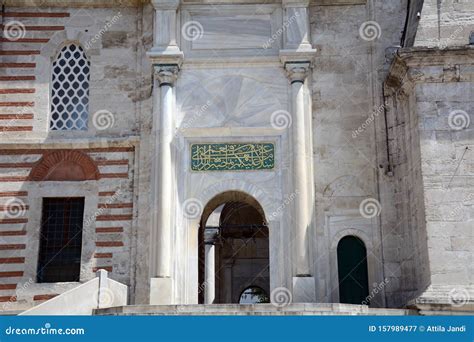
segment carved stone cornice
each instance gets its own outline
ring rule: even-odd
[[[458,82],[472,82],[474,75],[470,67],[463,67],[463,65],[474,66],[474,48],[469,46],[441,50],[436,48],[405,48],[398,51],[393,60],[388,74],[384,83],[385,95],[410,93],[415,85],[419,83],[435,83]]]
[[[285,63],[285,69],[287,73],[287,75],[290,81],[290,83],[299,82],[305,83],[304,82],[307,77],[309,73],[310,66],[310,62],[298,62],[290,63],[292,62],[288,63]]]
[[[180,69],[178,65],[174,64],[175,65],[154,65],[154,76],[160,86],[167,85],[174,86],[176,81],[178,77],[178,74]]]

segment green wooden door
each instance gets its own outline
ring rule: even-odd
[[[369,293],[368,288],[368,278],[367,255],[365,246],[362,240],[353,236],[347,236],[340,240],[337,249],[339,288],[340,303],[360,304],[364,301],[368,302],[367,298]]]

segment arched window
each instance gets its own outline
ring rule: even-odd
[[[89,107],[89,91],[90,69],[90,63],[81,46],[74,44],[69,44],[63,47],[53,64],[52,71],[51,117],[50,126],[50,130],[87,130],[87,126]]]
[[[266,292],[261,288],[257,286],[250,286],[244,290],[240,296],[239,303],[240,304],[250,304],[269,303],[270,301],[268,296]]]
[[[337,248],[338,274],[339,280],[339,294],[341,303],[358,304],[362,304],[362,302],[369,302],[368,297],[369,293],[368,286],[368,278],[367,255],[366,247],[362,240],[354,236],[346,236],[339,241]]]

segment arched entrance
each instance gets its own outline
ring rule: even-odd
[[[337,248],[338,276],[339,278],[339,294],[341,303],[356,304],[360,304],[367,300],[369,294],[368,285],[368,277],[367,254],[366,248],[364,242],[356,236],[346,236],[339,241]]]
[[[269,262],[269,232],[263,210],[259,203],[252,197],[244,193],[235,191],[229,191],[216,196],[204,208],[200,223],[199,234],[199,303],[240,303],[242,295],[246,289],[261,288],[263,293],[269,293],[270,289]],[[265,296],[260,296],[261,302],[265,302]]]

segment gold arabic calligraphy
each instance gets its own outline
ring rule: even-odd
[[[191,144],[191,169],[194,171],[215,171],[248,170],[265,170],[274,168],[274,143],[215,143],[213,144]]]

